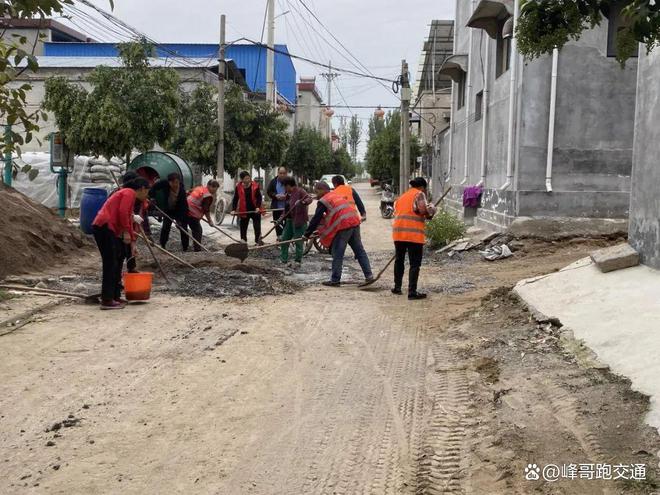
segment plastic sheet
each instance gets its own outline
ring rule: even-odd
[[[42,152],[32,152],[13,157],[14,165],[19,171],[11,184],[14,188],[34,200],[50,208],[57,208],[59,204],[59,175],[50,171],[50,154]],[[106,189],[109,193],[116,188],[112,173],[119,180],[125,169],[125,163],[120,159],[114,158],[110,161],[95,157],[77,156],[74,161],[74,169],[67,177],[68,195],[67,208],[79,208],[83,190],[89,187]],[[26,173],[20,171],[26,165],[30,165],[33,169],[38,171],[38,175],[31,181]],[[0,166],[0,170],[4,170],[4,162]]]

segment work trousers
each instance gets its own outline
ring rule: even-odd
[[[247,233],[250,221],[252,220],[254,230],[255,240],[258,243],[261,239],[261,213],[252,213],[247,215],[244,217],[239,217],[240,236],[243,241],[247,242]]]
[[[121,294],[122,286],[121,282],[123,261],[125,257],[125,245],[106,225],[101,227],[93,226],[93,234],[97,245],[101,255],[102,263],[102,300],[107,303],[111,301],[121,299]]]
[[[285,226],[278,223],[278,220],[285,214],[284,211],[273,211],[273,221],[274,221],[276,225],[275,229],[276,235],[279,238],[277,239],[281,238],[285,229]]]
[[[171,230],[173,223],[171,219],[174,216],[168,212],[167,213],[170,218],[164,217],[162,223],[160,237],[160,245],[165,249],[168,242]],[[182,248],[186,249],[184,242],[184,238],[189,239],[185,234],[181,233]]]
[[[360,227],[353,227],[339,232],[334,239],[331,247],[331,251],[333,259],[332,264],[332,271],[331,282],[340,282],[343,268],[343,259],[347,246],[350,246],[361,268],[366,279],[372,278],[373,275],[368,257],[361,240]]]
[[[394,269],[394,281],[395,289],[401,289],[405,270],[405,264],[406,252],[408,255],[410,265],[408,291],[409,294],[415,294],[417,290],[419,275],[423,257],[424,244],[408,242],[395,241],[395,245],[396,255]]]
[[[306,223],[298,227],[295,226],[293,220],[287,218],[281,238],[282,241],[287,241],[293,239],[302,237],[307,229],[307,225]],[[297,262],[302,262],[304,251],[304,241],[295,242],[295,256],[294,260]],[[290,245],[281,245],[281,254],[280,258],[283,263],[288,262]]]
[[[188,216],[185,221],[185,225],[182,225],[183,229],[187,232],[189,226],[193,238],[201,245],[202,240],[203,230],[201,223],[201,219],[198,219]],[[181,239],[183,251],[187,251],[191,242],[189,237],[182,233],[181,235]],[[196,243],[193,243],[193,251],[198,252],[202,250],[200,246]]]

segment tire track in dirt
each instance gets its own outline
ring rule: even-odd
[[[351,480],[347,475],[338,469],[339,456],[336,452],[349,451],[358,451],[365,446],[364,430],[359,429],[362,422],[366,425],[372,422],[372,412],[382,403],[382,393],[372,390],[366,401],[360,400],[364,387],[364,383],[368,383],[364,374],[371,370],[364,368],[363,363],[356,354],[355,361],[350,364],[352,371],[343,388],[338,401],[332,405],[332,411],[314,455],[314,459],[309,467],[306,483],[303,487],[303,493],[310,493],[310,489],[315,489],[313,493],[336,493],[335,484],[339,483],[348,484]],[[338,441],[335,437],[340,436],[338,421],[338,413],[345,405],[349,397],[353,400],[353,406],[361,409],[353,413],[360,418],[357,431],[352,437],[347,450],[345,446],[337,445],[333,452],[330,448],[331,440]],[[392,333],[387,331],[384,336],[376,341],[376,352],[382,353],[392,345],[391,341]],[[320,466],[320,462],[326,455],[326,451],[330,452],[330,465],[323,477],[317,475]],[[387,317],[379,313],[375,320],[375,328],[386,328]],[[341,326],[345,329],[352,328],[351,321],[343,321]],[[358,375],[362,379],[354,386],[353,382]],[[352,331],[351,337],[356,337]],[[328,392],[329,400],[332,394]],[[327,387],[327,380],[323,386]]]
[[[552,414],[559,424],[577,440],[585,454],[589,457],[591,461],[605,461],[605,451],[601,445],[596,434],[590,429],[586,421],[584,421],[578,411],[575,398],[559,385],[548,380],[543,380],[537,379],[535,381],[538,390],[543,390],[545,398],[549,404]]]
[[[466,433],[467,419],[466,419],[469,400],[467,376],[465,370],[455,367],[452,355],[449,351],[449,342],[443,343],[436,340],[430,351],[433,366],[427,378],[427,390],[433,402],[426,420],[422,451],[418,460],[417,483],[416,494],[462,493],[461,479],[462,475],[462,451]]]

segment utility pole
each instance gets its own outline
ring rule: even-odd
[[[275,68],[274,56],[275,22],[275,0],[268,0],[268,18],[267,22],[268,26],[267,41],[267,46],[266,87],[266,100],[274,107],[277,103],[277,99],[275,93],[275,80],[274,76]]]
[[[224,172],[225,138],[224,134],[225,126],[225,83],[226,63],[225,59],[226,55],[225,22],[225,15],[221,15],[220,28],[220,42],[219,55],[218,78],[218,127],[219,137],[217,155],[217,163],[216,172],[218,176],[221,187],[221,195],[224,191]]]
[[[326,114],[328,118],[328,125],[327,136],[330,142],[332,148],[332,108],[331,109],[332,101],[332,83],[335,78],[339,77],[338,73],[333,72],[332,67],[331,61],[329,61],[328,66],[328,73],[322,73],[321,75],[327,82],[327,107]]]
[[[277,96],[275,86],[275,0],[268,0],[267,17],[267,38],[266,71],[266,100],[274,109],[277,105]],[[270,164],[265,167],[264,178],[264,189],[270,181],[271,175]],[[261,176],[261,170],[258,170],[258,175]]]
[[[401,77],[401,127],[400,150],[400,166],[399,189],[400,194],[407,189],[410,178],[410,115],[409,113],[410,109],[411,93],[408,69],[408,65],[405,59],[402,60]]]

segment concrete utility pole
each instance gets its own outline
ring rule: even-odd
[[[226,49],[225,28],[225,15],[221,15],[220,30],[219,64],[218,71],[218,126],[219,138],[217,154],[217,164],[216,171],[221,186],[220,191],[224,193],[224,166],[225,144],[224,130],[225,128],[225,76],[226,70],[225,53]]]
[[[267,55],[266,78],[266,100],[274,106],[277,104],[277,99],[275,93],[275,79],[274,75],[275,71],[275,64],[274,59],[275,55],[274,50],[275,28],[275,0],[268,0],[268,18],[267,22],[268,26],[267,41]]]
[[[332,68],[331,61],[329,61],[328,66],[328,73],[322,73],[321,75],[327,82],[327,111],[331,110],[332,100],[332,83],[335,78],[339,77],[338,73],[333,72]],[[328,118],[328,125],[327,136],[330,142],[332,148],[332,116],[327,114]]]
[[[402,60],[401,77],[401,127],[400,150],[400,166],[399,189],[399,193],[404,192],[408,187],[410,179],[410,113],[411,90],[408,69],[408,65],[405,59]]]

